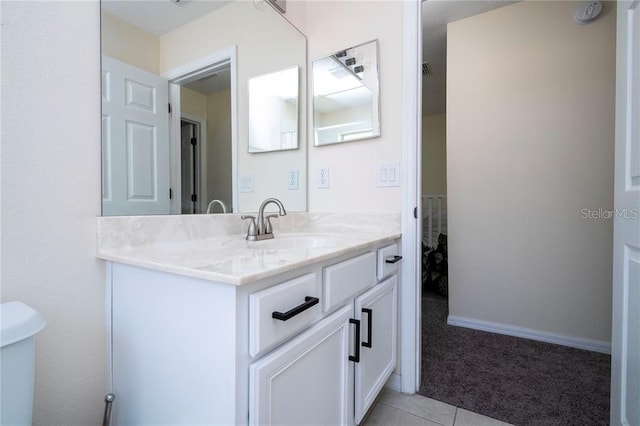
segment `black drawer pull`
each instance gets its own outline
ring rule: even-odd
[[[353,356],[349,355],[349,361],[354,361],[352,362],[359,363],[360,361],[360,320],[353,319],[349,319],[349,323],[354,325],[356,326],[355,331],[355,355]]]
[[[363,307],[362,312],[367,314],[367,323],[368,337],[366,343],[364,340],[361,345],[368,348],[372,348],[372,310],[368,308],[364,308]]]
[[[401,260],[402,258],[402,256],[396,255],[395,256],[386,258],[385,261],[386,263],[390,264],[394,264]]]
[[[272,318],[280,320],[285,321],[297,315],[306,310],[319,303],[319,299],[315,297],[307,296],[306,295],[304,304],[299,305],[284,313],[276,311],[272,312]]]

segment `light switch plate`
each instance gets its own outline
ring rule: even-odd
[[[400,186],[400,175],[399,170],[400,166],[399,163],[381,163],[377,165],[376,178],[376,183],[377,187],[396,187]]]
[[[239,188],[239,192],[243,193],[252,192],[254,191],[254,176],[252,175],[244,175],[239,178],[240,183]]]

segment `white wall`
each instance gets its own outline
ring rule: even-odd
[[[614,94],[615,84],[615,8],[606,1],[602,17],[588,25],[578,25],[573,20],[574,2],[551,2],[525,1],[451,24],[448,28],[447,137],[450,315],[524,328],[607,344],[610,340],[611,312],[612,226],[611,220],[582,219],[582,209],[611,209],[613,205]]]
[[[313,147],[312,110],[310,105],[308,122],[309,158],[308,162],[309,178],[309,211],[401,211],[401,187],[376,188],[376,166],[380,163],[402,162],[402,32],[403,4],[398,1],[377,1],[371,2],[322,0],[307,2],[306,32],[308,39],[309,68],[312,61],[341,50],[373,40],[379,39],[379,61],[381,112],[381,137],[361,141],[317,147]],[[330,167],[330,189],[318,189],[316,176],[319,167]]]
[[[101,423],[106,387],[105,369],[104,264],[95,258],[95,217],[100,214],[100,59],[99,38],[100,10],[98,1],[76,2],[49,2],[1,1],[2,78],[1,220],[2,266],[1,274],[2,302],[20,300],[42,313],[49,324],[37,337],[34,425],[96,425]]]

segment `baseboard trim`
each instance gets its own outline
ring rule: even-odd
[[[401,380],[401,376],[398,374],[393,373],[389,378],[385,384],[384,387],[393,391],[400,392],[402,392]]]
[[[549,332],[545,332],[537,330],[503,324],[463,317],[457,316],[449,315],[446,324],[467,328],[507,335],[566,346],[581,349],[607,354],[611,354],[611,343],[589,339],[572,337]]]

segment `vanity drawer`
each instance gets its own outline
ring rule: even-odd
[[[317,273],[310,273],[305,275],[249,295],[249,354],[254,356],[265,349],[292,336],[306,327],[322,316],[319,303],[319,289]]]
[[[377,277],[379,281],[397,271],[402,258],[399,254],[399,248],[398,244],[393,244],[388,246],[378,249],[377,258]]]
[[[324,268],[323,293],[323,311],[327,311],[345,301],[368,287],[376,283],[376,254],[373,252],[369,252],[362,255],[328,267]]]

